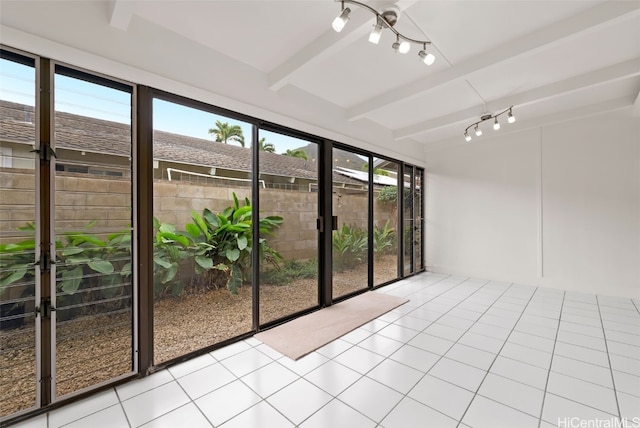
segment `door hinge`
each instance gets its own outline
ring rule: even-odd
[[[51,260],[50,254],[51,254],[48,248],[50,246],[46,245],[45,244],[41,250],[39,261],[35,263],[40,266],[40,271],[43,272],[49,272],[51,269],[51,265],[55,263],[55,262]]]
[[[30,152],[38,153],[41,163],[51,162],[52,156],[56,158],[57,158],[57,155],[55,151],[49,146],[45,146],[44,148],[31,150]]]
[[[51,319],[51,312],[57,310],[52,306],[50,297],[41,298],[40,305],[35,308],[35,315],[41,317],[41,319]]]

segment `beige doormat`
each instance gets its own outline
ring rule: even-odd
[[[408,299],[372,292],[367,292],[355,297],[296,319],[255,335],[254,337],[294,360],[298,359],[387,312],[407,302]]]

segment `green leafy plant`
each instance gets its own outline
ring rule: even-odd
[[[66,307],[73,305],[81,305],[73,310],[61,310],[59,316],[62,320],[86,312],[81,304],[99,300],[110,299],[125,294],[125,285],[131,274],[131,230],[125,230],[110,234],[104,239],[89,232],[96,223],[91,222],[80,230],[64,232],[58,235],[55,244],[55,254],[57,306]],[[27,239],[19,242],[0,245],[0,293],[7,293],[10,287],[22,296],[33,296],[35,280],[35,224],[29,223],[18,229],[31,236]],[[122,305],[123,302],[112,301],[112,305]]]
[[[397,186],[385,186],[379,191],[377,198],[381,203],[388,205],[392,205],[397,204]]]
[[[335,270],[340,271],[352,268],[366,261],[368,242],[367,234],[365,230],[357,227],[344,224],[341,228],[333,232],[332,238],[333,258],[333,265]]]
[[[29,238],[16,243],[0,244],[0,295],[10,286],[17,283],[33,283],[35,252],[35,242],[34,238],[35,230],[35,225],[29,222],[26,226],[20,227],[17,229],[30,235]]]
[[[390,227],[388,219],[385,224],[382,228],[375,226],[373,235],[374,239],[374,251],[375,257],[379,259],[383,255],[392,253],[396,250],[397,246],[397,237],[394,228]]]
[[[284,261],[282,265],[266,271],[261,274],[261,282],[267,284],[273,284],[280,285],[287,284],[294,280],[301,278],[316,278],[318,274],[318,263],[316,258],[306,260],[298,260],[292,259]]]
[[[193,256],[192,241],[186,234],[177,233],[174,225],[166,223],[160,223],[155,216],[153,222],[155,233],[153,248],[154,246],[154,297],[160,297],[169,294],[177,296],[182,293],[185,284],[182,278],[181,271],[182,264]]]
[[[195,269],[197,274],[208,273],[208,280],[214,287],[225,286],[235,295],[244,281],[244,275],[250,266],[253,245],[252,238],[252,208],[249,201],[246,197],[242,206],[233,192],[233,205],[216,214],[206,208],[201,215],[192,210],[192,222],[185,226],[187,232],[191,237],[194,243]],[[270,234],[281,225],[283,218],[278,216],[269,216],[259,219],[259,228],[261,236]],[[281,259],[280,254],[266,244],[265,238],[260,237],[258,244],[261,260],[275,262]]]

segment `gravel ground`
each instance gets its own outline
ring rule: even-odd
[[[167,298],[156,302],[154,306],[154,342],[155,364],[163,362],[250,331],[252,326],[252,298],[251,287],[241,287],[237,295],[230,294],[226,289],[212,290],[179,298]],[[58,372],[57,395],[63,395],[131,371],[131,358],[128,349],[131,339],[131,319],[129,314],[89,317],[58,324],[57,345]],[[32,322],[30,327],[0,332],[0,388],[3,397],[0,401],[0,417],[34,405],[35,387],[35,372],[34,331]],[[260,322],[265,323],[317,305],[317,279],[300,279],[286,285],[263,285],[260,290]],[[336,273],[334,277],[334,298],[366,287],[367,265],[362,265],[352,270]],[[387,257],[375,262],[375,282],[380,283],[396,278],[396,257]]]

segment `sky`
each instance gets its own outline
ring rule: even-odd
[[[56,110],[95,118],[123,123],[130,123],[131,111],[131,95],[125,92],[61,75],[56,75],[54,80],[55,94],[54,98]],[[252,128],[250,124],[199,110],[156,99],[153,104],[153,121],[154,129],[213,141],[214,137],[208,133],[209,128],[214,128],[217,120],[241,127],[245,138],[246,148],[250,146]],[[35,105],[35,73],[34,68],[0,58],[0,99],[33,106]],[[267,142],[276,146],[276,153],[284,153],[288,149],[294,149],[308,145],[306,141],[270,132],[262,131],[259,137],[265,137]]]

